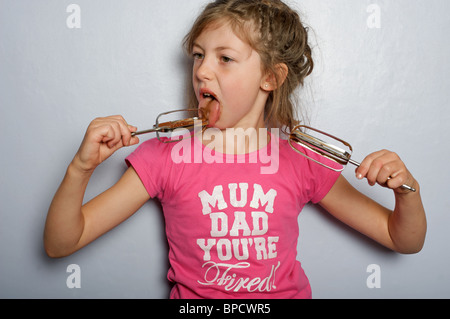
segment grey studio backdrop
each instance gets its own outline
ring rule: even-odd
[[[202,0],[127,1],[111,0],[78,1],[32,0],[0,0],[0,128],[1,132],[0,235],[0,298],[167,298],[170,290],[166,277],[168,267],[167,246],[161,207],[152,200],[130,219],[89,246],[67,258],[54,260],[47,257],[43,249],[42,236],[48,206],[91,120],[100,116],[122,114],[129,122],[141,128],[149,127],[160,112],[183,107],[190,66],[181,49],[181,40],[206,1]],[[351,142],[356,161],[373,151],[386,148],[397,152],[420,182],[428,219],[428,237],[421,254],[407,256],[390,252],[333,219],[317,206],[307,206],[299,217],[300,232],[298,256],[311,282],[314,298],[450,298],[449,213],[449,140],[448,125],[450,118],[449,18],[450,4],[449,0],[392,0],[291,0],[310,28],[317,68],[300,94],[313,126],[325,130]],[[123,160],[134,148],[120,150],[95,172],[86,194],[88,200],[115,183],[127,167]],[[394,201],[391,192],[378,186],[372,187],[354,178],[354,167],[348,167],[343,174],[361,191],[392,209]]]

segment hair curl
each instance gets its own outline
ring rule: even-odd
[[[299,123],[296,117],[296,110],[292,96],[296,88],[304,85],[304,79],[313,72],[314,64],[312,57],[312,51],[308,43],[308,29],[304,27],[298,14],[287,5],[280,0],[217,0],[208,4],[194,23],[192,28],[184,40],[184,48],[190,54],[193,48],[194,42],[200,35],[204,29],[214,23],[228,22],[237,36],[248,43],[260,55],[262,62],[262,69],[264,73],[269,72],[274,75],[277,83],[276,87],[270,94],[265,109],[265,121],[269,127],[278,127],[284,130],[290,130]],[[280,64],[285,64],[289,70],[284,82],[281,78],[285,77],[280,73]],[[192,90],[190,100],[191,107],[196,104],[195,94]]]

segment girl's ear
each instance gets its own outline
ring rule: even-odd
[[[275,66],[276,75],[271,71],[268,72],[261,85],[261,89],[268,92],[272,91],[276,89],[283,84],[287,77],[288,73],[288,68],[286,64],[284,63],[280,63]]]

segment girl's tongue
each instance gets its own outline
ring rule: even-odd
[[[202,99],[199,104],[198,109],[199,107],[199,117],[203,119],[208,119],[208,127],[214,127],[216,123],[220,116],[220,105],[218,101],[214,99],[208,98],[206,99]]]

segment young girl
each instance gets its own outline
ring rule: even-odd
[[[305,29],[296,13],[279,0],[217,0],[206,7],[185,39],[185,47],[193,59],[193,103],[202,110],[209,108],[209,124],[213,133],[203,132],[177,143],[165,143],[157,139],[148,140],[126,159],[129,168],[114,186],[86,204],[82,205],[85,189],[95,168],[120,148],[138,144],[140,140],[132,134],[138,129],[130,125],[120,116],[95,119],[90,125],[79,149],[70,165],[49,209],[44,238],[46,251],[50,257],[67,256],[82,248],[129,217],[151,198],[158,198],[162,203],[166,224],[170,265],[168,278],[174,284],[170,298],[311,298],[311,287],[297,259],[298,215],[307,202],[318,203],[338,219],[390,249],[406,254],[419,252],[424,244],[426,229],[426,220],[418,183],[395,153],[383,150],[369,155],[355,172],[358,179],[366,178],[370,185],[378,184],[393,190],[396,202],[394,212],[386,209],[355,190],[340,174],[319,165],[294,152],[285,139],[264,129],[279,128],[288,133],[297,124],[290,96],[312,71],[313,63]],[[269,173],[262,173],[264,154],[276,154],[277,168]],[[251,130],[256,133],[239,144],[234,143],[234,138]],[[298,146],[301,151],[318,160],[319,156]],[[400,187],[405,183],[417,189],[414,193]],[[197,161],[195,150],[201,149],[202,161]],[[237,134],[230,138],[230,128]]]

